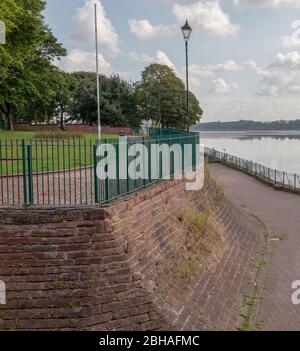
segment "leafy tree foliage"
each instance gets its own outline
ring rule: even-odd
[[[20,121],[33,122],[41,122],[57,120],[63,130],[65,121],[81,121],[86,124],[92,124],[97,122],[97,111],[96,74],[91,72],[82,72],[68,73],[60,71],[52,62],[67,53],[45,23],[42,13],[45,8],[45,0],[0,0],[0,19],[6,23],[6,45],[0,45],[0,125],[4,119],[7,129],[13,129],[14,122]],[[142,75],[141,81],[137,83],[129,82],[122,79],[117,75],[107,77],[103,75],[99,77],[101,89],[101,124],[138,127],[143,119],[150,120],[163,127],[186,128],[188,123],[185,113],[185,88],[183,82],[168,66],[153,64],[146,68]],[[202,113],[198,100],[190,91],[190,114],[189,121],[190,125],[197,123]]]
[[[109,78],[102,75],[100,76],[101,96],[100,94],[101,109],[101,120],[104,125],[113,125],[124,126],[128,125],[133,126],[139,126],[141,120],[137,115],[135,99],[135,92],[134,85],[121,79],[118,75],[114,75]],[[97,122],[97,88],[96,84],[97,80],[95,73],[87,72],[77,72],[72,74],[77,83],[73,93],[72,99],[69,112],[73,120],[82,120],[83,123],[92,124]]]
[[[45,7],[45,1],[41,0],[1,0],[0,7],[0,19],[6,23],[6,45],[0,45],[0,110],[6,120],[8,129],[13,129],[13,114],[20,109],[21,115],[28,108],[32,108],[36,111],[50,103],[52,97],[55,93],[52,78],[54,77],[57,70],[53,67],[52,62],[55,58],[65,55],[65,51],[57,41],[49,28],[45,23],[42,13]]]
[[[184,84],[180,78],[176,76],[172,69],[165,65],[151,64],[142,73],[142,77],[141,81],[137,86],[136,92],[137,96],[138,112],[143,118],[147,120],[152,119],[158,126],[167,127],[186,128],[188,124],[192,125],[198,122],[203,112],[196,97],[193,93],[189,92],[189,110],[190,108],[189,120],[187,120],[186,113],[185,98],[186,94]]]

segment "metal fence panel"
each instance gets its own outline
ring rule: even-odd
[[[0,207],[29,205],[48,206],[60,206],[102,204],[107,203],[119,197],[150,185],[174,174],[174,156],[171,152],[169,156],[170,169],[167,174],[162,174],[162,152],[153,152],[152,147],[155,145],[160,146],[164,144],[171,146],[175,144],[181,145],[188,144],[192,146],[191,152],[183,164],[184,171],[190,163],[195,167],[197,160],[197,148],[199,144],[199,134],[175,130],[158,130],[148,137],[131,137],[127,139],[127,149],[125,155],[120,155],[120,145],[118,139],[103,139],[102,144],[115,146],[116,156],[109,159],[108,168],[116,169],[117,176],[104,179],[97,179],[97,167],[102,158],[97,155],[98,143],[83,139],[49,140],[40,139],[24,140],[0,140]],[[142,155],[141,156],[148,167],[147,177],[138,176],[140,171],[139,167],[134,168],[136,177],[128,177],[127,169],[127,179],[120,178],[120,165],[138,162],[135,157],[129,155],[128,151],[131,146],[135,150],[140,145],[144,145],[143,152],[148,153],[148,159]],[[182,150],[182,160],[184,161],[184,150]],[[153,176],[158,173],[158,177]]]
[[[300,175],[286,172],[270,168],[255,162],[247,160],[222,152],[206,147],[205,150],[205,154],[209,157],[213,159],[217,160],[223,163],[245,171],[257,177],[276,185],[289,189],[300,190]]]

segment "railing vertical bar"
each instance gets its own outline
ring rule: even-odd
[[[87,186],[87,154],[86,139],[84,139],[84,165],[85,181],[85,202],[87,205],[88,201]]]
[[[42,200],[43,206],[45,203],[45,193],[44,170],[44,155],[43,140],[41,140],[40,147],[41,162],[41,166],[42,170],[41,169],[42,175]]]
[[[25,139],[23,139],[22,142],[22,162],[23,180],[23,192],[24,204],[26,205],[28,201],[27,194],[27,183],[26,166],[26,148]]]
[[[28,145],[27,146],[28,166],[28,185],[29,203],[31,205],[33,205],[34,201],[33,196],[33,180],[32,157],[32,144]]]
[[[54,171],[55,167],[54,160],[54,141],[52,138],[51,148],[52,164],[52,182],[53,198],[53,204],[56,204],[56,200],[55,183],[55,175]]]
[[[4,177],[3,173],[3,169],[2,152],[2,142],[0,139],[0,162],[1,160],[0,165],[0,171],[1,187],[1,204],[4,204],[4,194],[3,177]]]
[[[80,138],[78,142],[79,154],[79,176],[80,192],[80,197],[79,195],[80,204],[82,204],[82,171],[81,166],[82,162],[81,153],[82,149],[81,151],[81,142]]]
[[[57,176],[58,182],[57,180],[58,186],[58,204],[61,205],[61,178],[60,161],[60,157],[61,153],[60,152],[60,143],[59,139],[57,139],[56,148],[57,148],[56,152],[57,158]]]
[[[115,144],[116,148],[116,169],[117,185],[117,195],[118,197],[121,193],[120,184],[120,147],[119,149],[120,144],[118,143]]]
[[[94,201],[93,192],[93,168],[92,164],[93,160],[93,152],[92,141],[90,138],[89,145],[89,149],[90,165],[90,188],[91,186],[90,193],[90,197],[91,205]],[[95,182],[95,177],[94,180]]]
[[[94,145],[93,148],[94,172],[94,185],[95,199],[95,203],[98,204],[99,202],[99,191],[98,187],[97,170],[97,145]]]
[[[127,175],[126,179],[127,189],[127,193],[131,192],[130,191],[130,185],[129,168],[129,142],[127,139],[126,148],[126,154],[127,162],[126,160],[127,170]]]
[[[149,140],[148,145],[148,182],[149,184],[152,183],[151,176],[152,178],[152,172],[151,168],[152,164],[152,158],[151,147],[152,143],[151,140]]]
[[[6,188],[7,204],[11,203],[10,202],[10,198],[9,185],[9,176],[8,159],[8,147],[7,140],[5,140],[5,149],[6,165]]]
[[[66,204],[66,171],[65,154],[65,141],[63,138],[62,143],[62,154],[63,166],[62,164],[63,170],[63,189],[64,187],[63,196],[63,201],[65,206]]]
[[[35,153],[35,164],[36,182],[37,200],[37,204],[40,204],[40,200],[39,183],[39,168],[38,151],[38,143],[39,142],[35,141],[35,149],[34,147]]]
[[[109,155],[106,147],[106,156],[108,161],[107,164],[106,168],[107,176],[105,178],[105,190],[104,188],[105,194],[105,202],[108,203],[110,202],[110,197],[109,190],[110,192],[109,185],[109,164],[110,160],[109,159]],[[104,144],[107,145],[107,139],[104,139]]]
[[[49,162],[50,162],[49,157],[49,143],[47,139],[46,141],[46,145],[45,143],[46,151],[46,155],[47,165],[46,163],[47,169],[47,190],[48,206],[50,203],[50,174],[49,176],[50,171]]]
[[[76,184],[77,182],[76,175],[77,177],[76,172],[76,141],[74,137],[73,140],[73,164],[74,172],[73,170],[74,178],[74,196],[75,202],[73,203],[77,204],[77,184]]]
[[[146,184],[146,174],[145,170],[147,166],[146,163],[146,157],[145,150],[146,146],[145,143],[145,139],[143,136],[142,140],[143,150],[143,174],[142,172],[143,178],[143,185],[145,188]]]
[[[20,172],[19,155],[19,142],[17,138],[16,140],[16,149],[17,165],[17,179],[18,195],[18,204],[21,204],[20,189]],[[0,158],[1,160],[1,155]],[[0,147],[1,149],[1,145]]]
[[[13,206],[15,203],[15,180],[14,163],[15,161],[14,156],[13,142],[11,138],[11,151],[10,151],[12,163],[11,175],[12,191],[12,200]]]
[[[70,141],[68,138],[68,176],[69,180],[68,178],[69,190],[69,205],[73,204],[72,203],[72,194],[71,181],[72,183],[71,176],[71,153],[70,146],[71,148]]]

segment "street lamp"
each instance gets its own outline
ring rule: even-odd
[[[190,26],[188,22],[188,20],[186,20],[185,26],[181,27],[185,43],[186,53],[186,110],[187,126],[188,131],[189,129],[189,84],[188,65],[188,43],[192,32],[192,28]]]

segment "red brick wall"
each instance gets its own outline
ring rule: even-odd
[[[35,125],[25,124],[17,123],[19,124],[15,124],[15,130],[18,131],[48,131],[50,130],[55,131],[59,130],[60,126],[55,124],[45,125]],[[65,126],[66,131],[73,131],[85,133],[97,133],[97,126],[95,125],[72,124],[71,124],[69,124]],[[107,134],[118,134],[122,131],[126,133],[126,135],[132,135],[132,129],[129,127],[122,127],[106,126],[102,126],[102,133]]]
[[[239,310],[231,313],[231,306],[237,304],[242,284],[248,277],[244,271],[254,255],[259,244],[257,227],[253,232],[247,223],[239,227],[243,221],[240,213],[222,200],[219,205],[212,190],[207,189],[202,192],[186,192],[184,184],[180,180],[162,183],[133,195],[107,208],[1,210],[0,215],[0,277],[7,285],[7,305],[0,305],[0,330],[32,329],[37,330],[53,329],[68,330],[119,330],[194,329],[212,329],[227,318],[224,329],[234,329]],[[193,209],[200,211],[217,206],[210,219],[213,229],[218,232],[217,239],[200,260],[196,259],[196,270],[182,275],[185,259],[177,256],[183,246],[188,254],[187,242],[189,231],[181,218],[181,212]],[[225,265],[236,260],[238,264],[223,271]],[[236,284],[227,288],[220,286],[227,282]],[[202,234],[207,241],[213,231]],[[242,266],[244,277],[238,273]],[[232,278],[221,276],[230,273]]]

